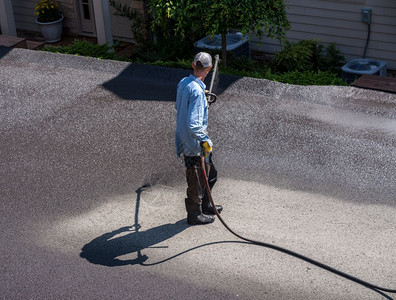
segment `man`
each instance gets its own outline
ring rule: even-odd
[[[180,81],[177,87],[177,95],[175,107],[177,111],[177,121],[175,137],[176,142],[177,156],[184,155],[186,169],[187,189],[187,196],[185,202],[187,213],[187,220],[190,225],[208,224],[213,222],[215,213],[205,189],[205,184],[203,175],[200,155],[203,153],[205,157],[205,162],[210,188],[211,190],[217,179],[217,173],[212,161],[212,148],[213,144],[207,133],[208,119],[208,102],[205,96],[205,87],[204,80],[212,68],[212,58],[209,53],[201,52],[195,56],[192,66],[194,72]],[[221,213],[222,205],[216,205],[217,210]]]

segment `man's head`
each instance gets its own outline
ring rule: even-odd
[[[205,52],[201,52],[196,55],[192,64],[192,66],[194,70],[194,75],[199,78],[203,80],[210,71],[212,67],[212,59],[211,55]]]

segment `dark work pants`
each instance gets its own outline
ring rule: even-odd
[[[201,204],[203,200],[205,202],[209,202],[209,198],[205,186],[205,181],[202,170],[201,159],[199,156],[185,156],[186,176],[187,183],[188,187],[187,190],[187,198],[191,199],[195,204]],[[214,166],[212,159],[212,154],[206,160],[205,164],[206,172],[208,177],[209,185],[211,191],[217,180],[217,171]]]

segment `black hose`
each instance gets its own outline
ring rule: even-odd
[[[367,50],[370,37],[371,30],[371,26],[369,22],[368,24],[368,33],[365,46],[363,56],[363,58],[366,58],[366,54]]]
[[[273,249],[290,255],[303,260],[333,273],[350,280],[362,285],[371,289],[392,293],[396,293],[396,289],[383,288],[360,279],[351,275],[347,274],[329,266],[305,256],[287,249],[271,244],[246,238],[238,234],[231,229],[222,218],[217,210],[211,194],[210,188],[206,173],[204,157],[202,155],[201,160],[202,168],[204,175],[205,181],[205,185],[211,204],[213,207],[216,215],[225,227],[229,231],[237,237],[243,240],[251,243],[257,245]]]

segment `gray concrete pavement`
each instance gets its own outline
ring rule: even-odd
[[[223,228],[219,221],[207,226],[190,227],[186,224],[183,203],[185,188],[183,162],[175,158],[173,135],[175,120],[173,99],[177,82],[190,71],[137,65],[17,49],[10,51],[0,48],[0,134],[1,258],[1,294],[6,299],[92,299],[96,298],[133,299],[384,299],[383,295],[299,260],[276,251],[240,242]],[[214,159],[219,171],[219,180],[214,191],[214,199],[225,206],[223,217],[239,234],[284,247],[381,286],[396,288],[396,95],[347,87],[299,87],[261,80],[223,76],[217,88],[220,98],[210,109],[210,134],[215,143]],[[143,184],[151,184],[146,189],[138,190]]]

